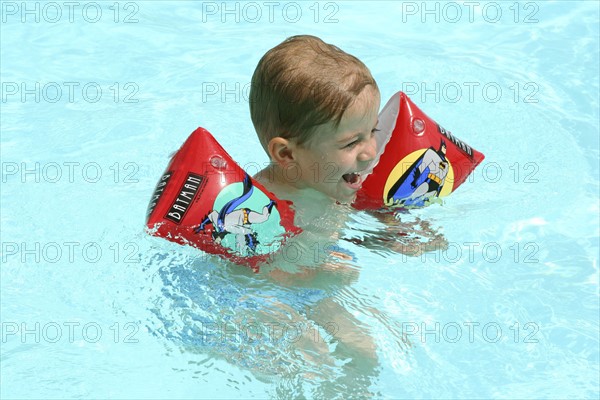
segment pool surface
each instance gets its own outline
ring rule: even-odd
[[[1,62],[1,326],[0,397],[4,399],[113,398],[118,399],[342,398],[596,398],[600,395],[599,284],[599,6],[597,1],[470,2],[352,1],[314,2],[234,2],[150,1],[70,2],[1,1]],[[332,243],[315,240],[301,247],[322,280],[278,283],[222,259],[148,235],[144,230],[146,206],[171,154],[198,125],[210,130],[231,156],[250,171],[268,161],[252,129],[247,100],[250,77],[261,55],[285,38],[300,33],[314,34],[363,60],[381,89],[382,105],[398,90],[404,90],[423,111],[487,157],[468,180],[440,204],[386,216],[338,207],[324,212],[315,229],[336,227],[341,237]],[[444,241],[412,256],[401,253],[399,244]],[[337,257],[325,256],[335,247]]]

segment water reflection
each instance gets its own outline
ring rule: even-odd
[[[357,213],[338,237],[323,239],[323,233],[330,231],[329,219],[317,221],[287,245],[298,247],[300,256],[289,257],[279,254],[262,267],[258,274],[219,258],[206,256],[199,252],[197,256],[158,252],[148,255],[146,269],[153,272],[162,293],[153,299],[155,320],[151,324],[150,330],[189,355],[197,355],[197,360],[190,364],[200,374],[213,367],[209,359],[219,359],[251,372],[253,378],[272,385],[273,397],[373,398],[380,366],[378,348],[370,321],[385,328],[386,333],[403,352],[410,351],[410,342],[403,336],[399,323],[378,309],[379,299],[356,285],[361,268],[360,259],[351,249],[355,246],[388,254],[405,249],[414,240],[443,242],[443,238],[422,220],[404,221],[393,215],[374,214],[368,215]],[[338,206],[332,212],[347,213],[348,209]],[[356,222],[361,222],[361,229],[355,229]]]

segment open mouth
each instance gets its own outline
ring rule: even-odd
[[[361,182],[361,177],[360,173],[347,173],[349,174],[344,174],[342,177],[346,183],[348,183],[350,187],[356,188],[360,188]]]

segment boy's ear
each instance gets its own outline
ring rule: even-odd
[[[294,150],[295,146],[290,140],[280,137],[276,137],[271,139],[268,146],[268,151],[270,156],[273,161],[282,166],[287,166],[290,162],[294,161]]]

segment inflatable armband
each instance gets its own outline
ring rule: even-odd
[[[353,205],[359,209],[387,207],[418,207],[426,205],[435,198],[448,195],[464,182],[468,176],[483,159],[484,155],[463,142],[439,125],[418,108],[403,92],[398,92],[388,102],[379,115],[378,128],[381,132],[377,140],[377,160],[364,182]]]
[[[147,226],[149,233],[180,244],[189,244],[209,253],[225,255],[236,263],[248,265],[257,271],[259,263],[265,261],[271,253],[277,250],[288,235],[301,231],[293,225],[294,215],[289,202],[279,200],[240,168],[207,130],[199,128],[193,132],[171,160],[165,172],[159,180],[147,211]]]

